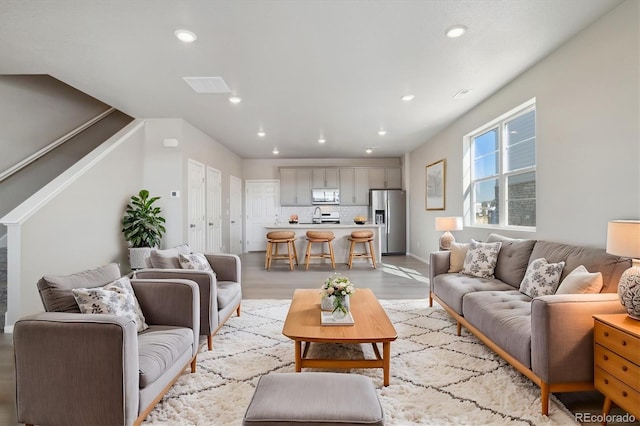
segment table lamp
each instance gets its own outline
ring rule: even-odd
[[[632,259],[632,267],[626,270],[621,277],[618,286],[618,294],[621,304],[626,308],[629,317],[640,321],[640,220],[616,220],[608,222],[607,237],[607,244],[606,249],[607,253],[624,257],[628,257]]]
[[[462,217],[435,217],[435,227],[436,231],[444,231],[443,235],[439,238],[439,246],[441,250],[450,250],[452,243],[456,241],[454,237],[450,231],[457,231],[463,229],[463,222]]]

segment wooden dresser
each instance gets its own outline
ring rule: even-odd
[[[629,318],[626,314],[608,314],[606,315],[594,315],[594,360],[595,386],[605,397],[603,412],[605,418],[609,413],[613,402],[623,409],[637,418],[640,418],[640,321]]]

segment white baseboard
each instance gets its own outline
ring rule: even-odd
[[[418,256],[412,253],[408,253],[406,254],[426,264],[428,264],[428,260],[424,258]]]

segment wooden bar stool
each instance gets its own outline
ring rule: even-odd
[[[265,269],[270,270],[272,260],[288,259],[290,267],[290,271],[294,269],[294,260],[296,265],[298,265],[298,258],[295,245],[295,232],[289,231],[273,231],[266,234],[267,240],[267,245],[265,265]],[[278,244],[286,244],[287,248],[287,253],[278,254]]]
[[[362,231],[353,231],[348,239],[350,242],[350,246],[348,262],[349,269],[352,269],[353,258],[366,258],[371,259],[372,263],[374,269],[376,269],[376,264],[375,253],[373,245],[373,232],[369,230],[364,230]],[[364,243],[364,252],[355,252],[356,244],[359,243]],[[369,253],[367,253],[367,242],[369,247]]]
[[[310,258],[312,257],[325,258],[330,258],[332,267],[335,270],[335,260],[332,242],[335,237],[333,232],[329,231],[307,231],[306,235],[307,241],[307,246],[305,258],[305,270],[308,270]],[[321,253],[312,253],[312,243],[321,243]],[[328,252],[324,252],[324,247],[323,243],[328,243]]]

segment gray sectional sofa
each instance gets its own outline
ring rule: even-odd
[[[545,241],[517,240],[491,234],[486,242],[502,242],[494,273],[494,278],[480,278],[460,273],[449,273],[451,251],[442,251],[430,253],[429,275],[430,281],[430,307],[434,299],[457,320],[459,336],[462,325],[514,367],[541,388],[541,412],[548,415],[548,400],[551,392],[568,392],[594,389],[593,378],[593,314],[625,312],[616,295],[620,275],[632,265],[630,260],[607,254],[604,250]],[[598,272],[602,274],[603,288],[598,294],[551,294],[532,298],[520,292],[519,288],[529,264],[540,257],[552,262],[565,262],[560,281],[579,265],[584,265],[589,272]]]

